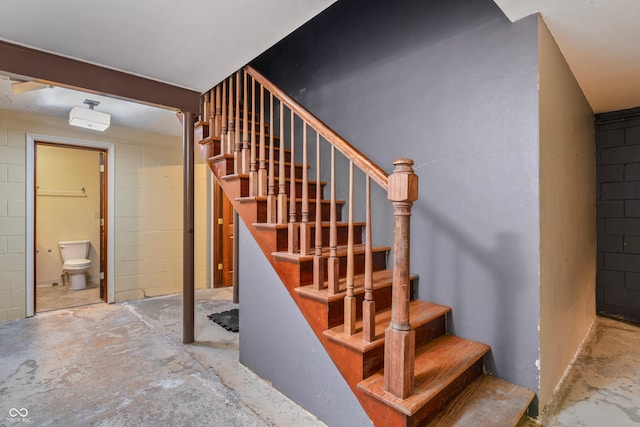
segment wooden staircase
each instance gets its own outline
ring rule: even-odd
[[[376,426],[484,426],[513,426],[521,423],[534,396],[532,391],[502,381],[483,373],[483,357],[491,349],[486,345],[447,334],[446,320],[451,308],[413,298],[414,276],[409,274],[409,217],[412,202],[417,199],[417,179],[409,159],[399,159],[393,174],[389,176],[321,122],[252,68],[248,67],[232,76],[203,96],[203,110],[195,131],[203,155],[231,202],[317,336],[369,416]],[[371,227],[371,180],[380,185],[394,205],[395,227],[393,266],[387,264],[391,246],[373,246]],[[361,222],[353,221],[354,191],[354,164],[366,177],[366,218]],[[348,201],[336,200],[336,152],[342,153],[349,162],[349,181],[341,184],[349,187]],[[322,143],[331,151],[330,167],[323,169],[323,158]],[[315,155],[314,165],[308,164],[309,152]],[[309,139],[315,139],[315,150],[309,150]],[[310,169],[317,179],[308,179]],[[347,216],[341,211],[349,207]]]

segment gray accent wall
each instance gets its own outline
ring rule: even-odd
[[[240,363],[248,367],[258,375],[268,380],[280,391],[332,427],[347,427],[372,425],[368,417],[320,342],[317,338],[248,230],[241,221],[239,230],[240,290]]]
[[[486,360],[487,368],[498,377],[539,390],[539,242],[538,45],[537,18],[533,16],[511,24],[492,0],[383,1],[341,0],[254,61],[253,65],[388,172],[392,172],[394,158],[411,157],[420,180],[419,199],[413,207],[411,271],[419,275],[417,297],[453,307],[448,328],[457,335],[490,344],[493,350]],[[289,396],[300,403],[320,399],[332,374],[304,359],[314,346],[310,329],[286,337],[269,323],[272,317],[290,311],[293,304],[283,288],[283,298],[273,296],[261,311],[243,310],[241,352],[243,363],[281,388],[295,389]],[[248,245],[242,252],[240,275],[242,283],[250,276],[282,286],[265,262],[266,272],[256,272],[261,251]],[[299,344],[290,353],[251,358],[247,353],[259,349],[250,343],[271,341],[275,345],[285,339]],[[354,399],[340,382],[327,388],[341,394],[337,401]],[[243,307],[266,297],[245,291],[241,294]],[[315,410],[303,404],[324,420],[336,410],[332,406]],[[285,368],[292,365],[304,375],[304,386],[294,384],[302,379]],[[292,315],[290,322],[303,322],[302,317]]]

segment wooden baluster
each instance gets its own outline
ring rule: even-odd
[[[256,128],[255,123],[252,123],[251,130],[250,162],[249,183],[249,195],[254,198],[258,193],[258,181],[257,177],[258,175],[256,159]],[[255,119],[256,110],[255,107],[256,86],[254,77],[252,78],[251,95],[251,107],[252,119]]]
[[[376,336],[375,325],[375,302],[373,298],[373,268],[371,218],[371,203],[370,178],[366,175],[366,192],[365,196],[366,200],[365,225],[365,271],[364,282],[365,294],[363,304],[363,338],[366,342],[370,342],[374,341]]]
[[[290,169],[290,195],[289,212],[288,235],[288,252],[291,253],[298,251],[298,233],[299,229],[298,224],[296,221],[296,186],[295,167],[293,167],[295,163],[295,114],[293,110],[291,110],[290,126],[291,134],[290,145],[291,149],[290,162],[293,165]],[[303,121],[303,126],[306,127],[306,125]]]
[[[348,230],[347,257],[346,286],[346,294],[344,302],[344,333],[350,335],[354,335],[356,331],[356,299],[354,295],[354,251],[353,208],[353,201],[354,171],[353,162],[350,160],[349,177],[349,191]]]
[[[259,84],[260,88],[260,142],[259,159],[258,182],[258,196],[263,197],[267,196],[267,175],[265,153],[265,116],[264,111],[265,107],[264,94],[264,89],[261,83]]]
[[[275,185],[275,174],[274,141],[274,108],[273,93],[270,93],[270,118],[269,122],[270,128],[269,137],[269,159],[268,182],[267,209],[267,223],[276,223],[277,219],[277,201]],[[279,165],[280,169],[284,167],[284,165]]]
[[[339,261],[337,257],[337,228],[336,195],[336,182],[335,159],[335,146],[331,144],[331,185],[330,208],[330,239],[329,244],[330,250],[330,254],[327,267],[328,285],[329,294],[335,294],[339,292]],[[320,203],[316,200],[316,204]]]
[[[279,146],[279,165],[278,188],[277,211],[277,224],[283,224],[287,222],[287,206],[286,183],[285,154],[284,122],[284,103],[280,100],[280,121],[279,130],[280,139]],[[295,199],[292,199],[292,204],[296,203]]]
[[[225,149],[227,154],[234,154],[235,131],[234,108],[234,78],[233,74],[229,76],[228,97],[228,134],[227,145]],[[235,165],[234,167],[234,174],[235,172]]]
[[[242,156],[240,172],[246,174],[250,173],[250,159],[249,136],[249,120],[248,107],[249,109],[248,100],[248,76],[246,70],[242,72],[244,77],[243,82],[244,85],[243,90],[243,122],[242,145]]]
[[[215,88],[212,88],[209,93],[209,115],[208,119],[209,131],[209,137],[216,137],[215,128]]]
[[[225,155],[227,152],[226,148],[227,130],[228,123],[227,120],[227,109],[226,94],[227,80],[225,79],[222,83],[222,91],[221,104],[222,102],[221,116],[220,153],[221,155]]]
[[[311,229],[309,221],[309,198],[308,189],[309,185],[308,174],[308,151],[307,130],[307,126],[305,122],[303,137],[303,160],[302,183],[302,200],[301,213],[300,236],[300,251],[301,255],[309,255],[311,250],[310,233]],[[320,200],[316,200],[316,204],[320,204]]]
[[[392,201],[394,210],[394,251],[391,322],[385,333],[385,348],[384,371],[385,389],[400,399],[404,399],[413,393],[414,379],[415,345],[415,332],[409,323],[410,285],[409,277],[410,235],[410,219],[412,204],[418,197],[418,178],[412,168],[413,160],[402,158],[394,162],[395,168],[393,174],[389,176],[388,189],[388,199]]]
[[[220,122],[221,114],[221,86],[219,83],[215,88],[215,106],[214,115],[213,128],[212,126],[213,131],[213,135],[220,138],[221,128]]]
[[[200,121],[205,122],[209,121],[210,109],[210,93],[206,92],[203,97],[202,114],[200,117]]]
[[[234,173],[238,174],[242,172],[242,145],[240,131],[240,104],[241,86],[240,82],[241,76],[239,69],[236,73],[235,86],[236,91],[235,104],[235,117],[236,129],[234,143]]]
[[[316,188],[315,233],[315,248],[313,270],[313,281],[315,289],[320,290],[324,288],[324,265],[322,253],[322,225],[321,204],[316,202],[322,199],[321,184],[320,186],[321,176],[321,153],[320,134],[317,132],[316,145]]]

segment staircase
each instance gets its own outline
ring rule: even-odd
[[[249,66],[228,78],[203,96],[202,114],[194,129],[202,154],[238,213],[375,426],[514,426],[526,420],[526,411],[534,396],[533,392],[483,373],[483,357],[491,350],[487,345],[446,334],[446,320],[452,309],[434,303],[412,299],[415,277],[409,273],[410,228],[409,221],[412,203],[418,198],[418,181],[409,159],[396,159],[394,173],[388,175],[295,101]],[[379,185],[392,203],[394,219],[393,266],[387,265],[391,246],[373,246],[372,211],[380,211],[378,199],[372,204],[372,185]],[[337,164],[349,164],[339,187],[348,189],[346,200],[337,200]],[[365,216],[360,222],[354,221],[355,191],[364,196]],[[364,189],[356,188],[357,176],[364,177]]]

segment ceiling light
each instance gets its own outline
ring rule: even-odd
[[[105,113],[94,110],[94,108],[100,103],[97,101],[87,99],[83,102],[90,107],[86,108],[77,106],[70,111],[69,118],[69,124],[71,125],[85,128],[99,131],[103,131],[110,126],[110,114]]]

